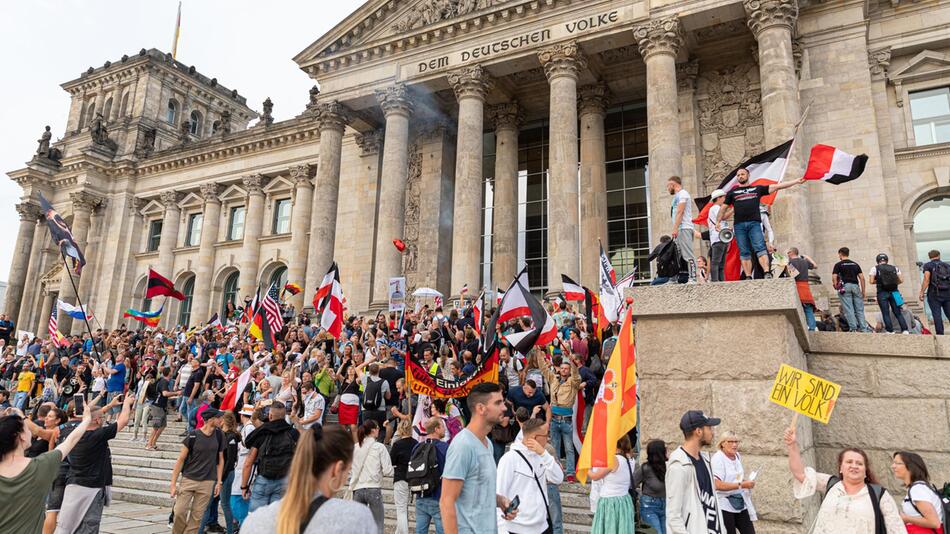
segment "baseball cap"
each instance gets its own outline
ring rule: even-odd
[[[239,413],[240,415],[244,415],[249,417],[253,415],[254,410],[254,406],[251,404],[244,404],[241,409]]]
[[[710,197],[710,200],[714,200],[720,197],[726,196],[726,192],[721,189],[717,189],[712,192],[712,193]]]
[[[694,410],[690,410],[683,415],[680,422],[680,427],[683,432],[687,432],[699,428],[707,426],[718,426],[722,421],[718,418],[708,418],[702,411]]]
[[[212,408],[209,408],[201,413],[201,417],[206,420],[213,418],[220,417],[224,415],[223,411]]]

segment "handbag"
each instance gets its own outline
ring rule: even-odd
[[[743,511],[746,507],[744,498],[742,494],[733,494],[726,496],[727,500],[732,507],[738,512]]]
[[[347,489],[344,493],[343,499],[348,500],[353,500],[353,486],[357,484],[365,463],[368,456],[372,451],[371,450],[367,450],[366,454],[360,464],[359,469],[355,472],[355,476],[352,478],[352,482],[348,485]]]

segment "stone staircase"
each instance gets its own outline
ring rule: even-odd
[[[170,512],[174,502],[168,493],[171,474],[183,438],[179,434],[185,430],[184,424],[173,422],[174,415],[170,415],[168,425],[159,440],[160,451],[145,451],[143,443],[130,441],[132,434],[128,429],[122,431],[110,444],[114,477],[113,496],[116,500],[163,507]],[[581,485],[564,483],[560,487],[565,534],[578,534],[590,532],[593,519],[589,506],[589,488]],[[396,517],[391,477],[383,482],[383,498],[385,506],[387,532],[394,532]],[[410,532],[414,532],[414,506],[410,505],[409,512]],[[434,532],[434,526],[430,526],[430,532]]]

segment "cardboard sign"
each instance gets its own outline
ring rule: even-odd
[[[770,393],[770,400],[774,403],[821,422],[827,425],[841,390],[841,386],[837,384],[782,363]]]
[[[394,277],[389,279],[388,294],[389,312],[397,312],[405,310],[406,288],[406,277]]]

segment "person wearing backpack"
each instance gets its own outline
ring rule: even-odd
[[[923,266],[923,278],[919,296],[921,304],[925,301],[924,296],[926,292],[926,301],[931,311],[936,335],[944,335],[943,315],[950,321],[950,264],[941,260],[940,251],[931,249],[928,254],[929,261]]]
[[[369,420],[373,420],[382,428],[385,424],[386,420],[387,402],[392,396],[388,382],[379,375],[380,369],[378,363],[371,363],[368,367],[368,373],[363,375],[362,380],[363,392],[362,409],[364,421]]]
[[[898,321],[902,334],[910,334],[909,329],[898,301],[899,295],[898,287],[903,281],[902,274],[899,268],[888,263],[889,259],[885,253],[879,253],[876,258],[876,264],[869,272],[869,282],[876,285],[877,291],[877,301],[882,313],[885,328],[888,333],[893,333],[894,328],[891,318],[891,309]]]
[[[245,444],[249,451],[243,470],[241,487],[243,498],[250,499],[249,512],[280,499],[286,487],[286,478],[299,435],[298,431],[286,421],[286,407],[280,403],[274,403],[270,406],[268,421],[247,436]]]
[[[445,435],[445,427],[440,417],[434,416],[426,420],[424,424],[426,439],[413,447],[406,478],[410,492],[415,498],[415,514],[416,534],[428,534],[430,523],[434,522],[436,534],[444,534],[439,503],[441,496],[441,479],[449,446],[443,439]]]
[[[796,429],[788,427],[783,434],[788,453],[790,470],[793,476],[793,490],[795,498],[806,499],[823,490],[824,495],[812,530],[813,534],[902,534],[907,533],[895,501],[879,483],[872,470],[866,452],[855,448],[844,449],[838,455],[838,473],[834,475],[816,472],[813,468],[805,466],[796,437]]]
[[[371,511],[379,532],[384,533],[384,509],[382,497],[382,482],[384,477],[395,475],[387,448],[378,440],[381,427],[375,420],[367,420],[359,427],[357,447],[354,452],[354,462],[351,474],[349,487],[352,492],[354,501],[365,504]]]
[[[201,429],[189,433],[184,439],[180,453],[172,472],[169,495],[175,499],[174,511],[173,534],[193,534],[198,531],[200,523],[213,496],[218,496],[223,486],[225,439],[224,434],[218,429],[223,412],[210,407],[203,412],[204,424]],[[180,488],[178,484],[179,474],[182,478]]]
[[[413,428],[412,421],[400,419],[394,435],[390,450],[390,459],[394,469],[393,482],[394,503],[396,511],[396,534],[408,534],[408,509],[411,495],[406,477],[413,450],[418,443],[413,436]]]
[[[946,534],[947,507],[950,507],[950,500],[944,500],[930,482],[928,469],[921,456],[915,453],[903,451],[899,451],[893,454],[892,470],[896,478],[902,482],[907,489],[907,494],[902,502],[901,517],[905,524],[908,534]]]

